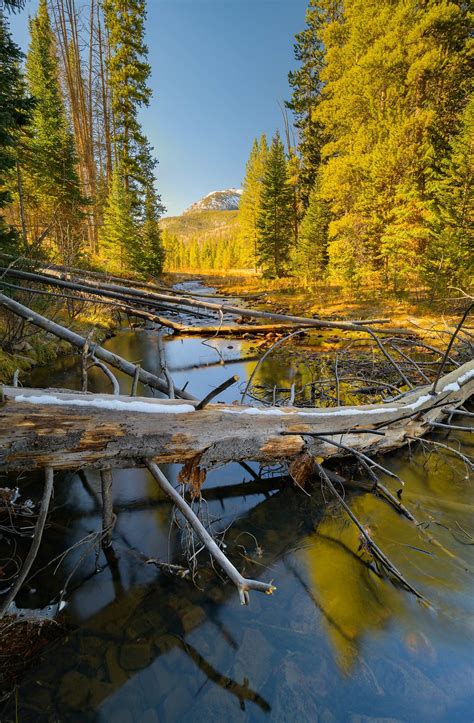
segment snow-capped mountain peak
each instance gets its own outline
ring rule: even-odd
[[[186,213],[211,210],[221,211],[232,210],[238,210],[240,199],[242,193],[242,189],[230,188],[224,190],[214,191],[208,194],[188,208],[185,212]]]

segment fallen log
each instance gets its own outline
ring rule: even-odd
[[[8,309],[29,322],[81,349],[87,344],[87,339],[76,333],[52,321],[5,295],[0,293],[0,305]],[[133,364],[120,356],[98,345],[90,344],[93,354],[98,358],[132,377],[137,373],[137,365]],[[145,370],[140,368],[138,374],[138,379],[143,383],[164,393],[168,391],[168,382]],[[176,388],[175,392],[178,397],[189,400],[196,399],[192,395],[185,391]]]
[[[71,469],[87,466],[101,469],[140,466],[144,457],[158,463],[177,463],[192,460],[203,469],[234,461],[252,460],[267,463],[294,458],[304,451],[326,458],[348,454],[329,440],[342,441],[344,446],[373,455],[402,446],[413,436],[420,437],[429,431],[431,423],[447,416],[446,405],[453,409],[465,402],[474,392],[474,362],[469,362],[439,379],[437,394],[431,394],[428,386],[413,390],[396,403],[351,407],[327,408],[254,407],[223,404],[211,404],[196,412],[197,402],[103,395],[89,395],[7,387],[3,388],[3,403],[0,409],[0,470],[15,471],[48,467]]]
[[[234,335],[241,336],[244,334],[256,334],[269,333],[283,331],[290,329],[310,328],[313,324],[297,324],[293,323],[285,324],[244,324],[222,325],[211,325],[205,326],[185,325],[157,314],[136,309],[126,305],[118,305],[118,308],[133,316],[144,319],[170,329],[176,334],[204,336],[202,335]]]
[[[37,260],[25,257],[17,257],[7,253],[0,252],[0,258],[4,258],[17,262],[26,262],[31,269],[31,265],[40,272],[56,271],[76,276],[95,278],[101,280],[117,282],[124,285],[141,289],[148,289],[179,294],[183,296],[193,297],[214,298],[243,298],[251,300],[260,298],[266,295],[266,292],[262,292],[241,294],[223,294],[212,292],[207,293],[197,292],[175,291],[174,289],[163,284],[158,284],[153,282],[112,275],[104,272],[52,263],[47,263],[43,260]]]
[[[67,299],[79,303],[91,303],[98,306],[107,305],[111,305],[119,309],[126,309],[124,304],[121,300],[113,301],[115,300],[100,298],[100,299],[84,296],[82,290],[79,295],[63,293],[57,291],[53,293],[50,291],[8,283],[0,279],[0,287],[11,289],[14,291],[20,291],[29,294],[46,296],[50,299]],[[177,305],[170,306],[160,302],[157,308],[176,313],[189,313],[188,310],[182,309]],[[130,307],[127,307],[129,314],[139,317],[146,312]],[[211,318],[215,318],[213,312],[200,311],[200,316],[206,316]]]
[[[152,305],[156,306],[163,302],[170,302],[192,307],[213,309],[218,312],[222,321],[224,312],[240,316],[244,315],[250,318],[266,318],[287,323],[305,324],[307,327],[340,329],[348,331],[362,332],[369,335],[406,385],[412,387],[408,378],[389,352],[373,329],[359,321],[355,322],[337,322],[266,312],[210,302],[206,302],[194,299],[188,299],[184,297],[142,292],[122,286],[103,284],[100,290],[84,281],[82,285],[58,279],[53,276],[35,274],[4,268],[0,269],[6,275],[67,287],[81,291],[86,291],[91,294],[104,295],[126,301],[138,303],[137,296],[143,306]],[[385,330],[385,333],[392,333],[392,330]]]
[[[21,291],[32,294],[44,295],[50,298],[66,299],[82,303],[91,303],[99,305],[111,305],[131,316],[151,322],[172,330],[175,334],[192,335],[204,335],[208,334],[230,336],[240,336],[244,334],[267,333],[292,329],[313,327],[312,323],[297,324],[293,323],[285,324],[241,324],[200,326],[182,324],[166,317],[125,304],[120,299],[116,301],[103,299],[98,300],[93,298],[55,292],[54,297],[49,291],[20,286],[0,281],[1,285],[15,291]],[[188,309],[182,309],[178,306],[170,306],[163,303],[158,308],[176,313],[189,313]],[[399,332],[403,334],[405,330],[401,329],[387,328],[383,332],[393,334]],[[374,319],[367,322],[381,324],[387,323],[389,319]],[[213,314],[200,310],[199,316],[213,316]]]
[[[206,309],[215,311],[220,315],[225,313],[233,316],[272,320],[288,325],[346,330],[367,333],[374,336],[374,332],[366,325],[366,320],[344,321],[331,321],[315,318],[309,318],[269,312],[232,305],[200,300],[183,296],[143,291],[114,284],[102,283],[99,288],[94,284],[84,280],[80,283],[66,280],[45,273],[41,274],[0,267],[0,272],[7,277],[16,278],[50,285],[108,298],[116,299],[125,303],[159,307],[164,303],[186,307],[191,312],[194,307],[199,310]],[[404,333],[413,336],[413,332],[406,330],[397,330],[397,333]],[[394,330],[382,328],[380,332],[392,334]],[[375,323],[386,323],[385,319],[379,320],[369,320]]]

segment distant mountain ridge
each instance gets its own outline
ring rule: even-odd
[[[231,188],[223,190],[215,191],[208,194],[190,206],[184,213],[185,214],[206,211],[238,211],[242,189]]]
[[[237,222],[238,212],[235,210],[217,210],[200,209],[202,210],[184,213],[179,216],[162,218],[160,221],[160,227],[169,234],[185,242],[189,242],[193,239],[198,239],[202,241],[209,240],[216,242],[234,239],[237,235]]]

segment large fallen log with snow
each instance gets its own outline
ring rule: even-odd
[[[233,461],[255,460],[264,463],[293,458],[304,451],[327,458],[345,453],[330,441],[343,442],[344,446],[371,454],[388,451],[401,446],[411,437],[418,437],[430,430],[430,425],[447,415],[446,407],[454,408],[464,403],[474,392],[474,362],[469,362],[439,380],[436,394],[430,394],[431,387],[417,388],[394,403],[353,407],[324,408],[253,407],[214,403],[199,411],[195,410],[196,402],[104,395],[89,395],[7,387],[3,388],[3,401],[0,407],[0,469],[14,471],[49,467],[71,469],[86,466],[98,468],[138,466],[147,458],[159,463],[177,463],[193,460],[196,467],[207,468]]]

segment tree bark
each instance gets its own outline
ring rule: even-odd
[[[318,409],[312,408],[259,408],[211,403],[201,411],[195,411],[196,402],[184,403],[177,400],[157,400],[152,398],[53,392],[4,387],[4,404],[0,408],[0,469],[15,471],[52,466],[66,470],[86,466],[99,468],[140,466],[144,458],[160,463],[177,463],[192,459],[202,468],[210,468],[227,462],[252,460],[264,463],[290,459],[305,451],[324,458],[344,455],[348,452],[332,443],[329,439],[370,455],[391,450],[407,443],[408,437],[419,437],[429,431],[431,423],[448,416],[450,409],[464,403],[474,392],[474,362],[470,362],[440,379],[437,395],[430,395],[428,386],[414,390],[397,402],[387,404]]]

